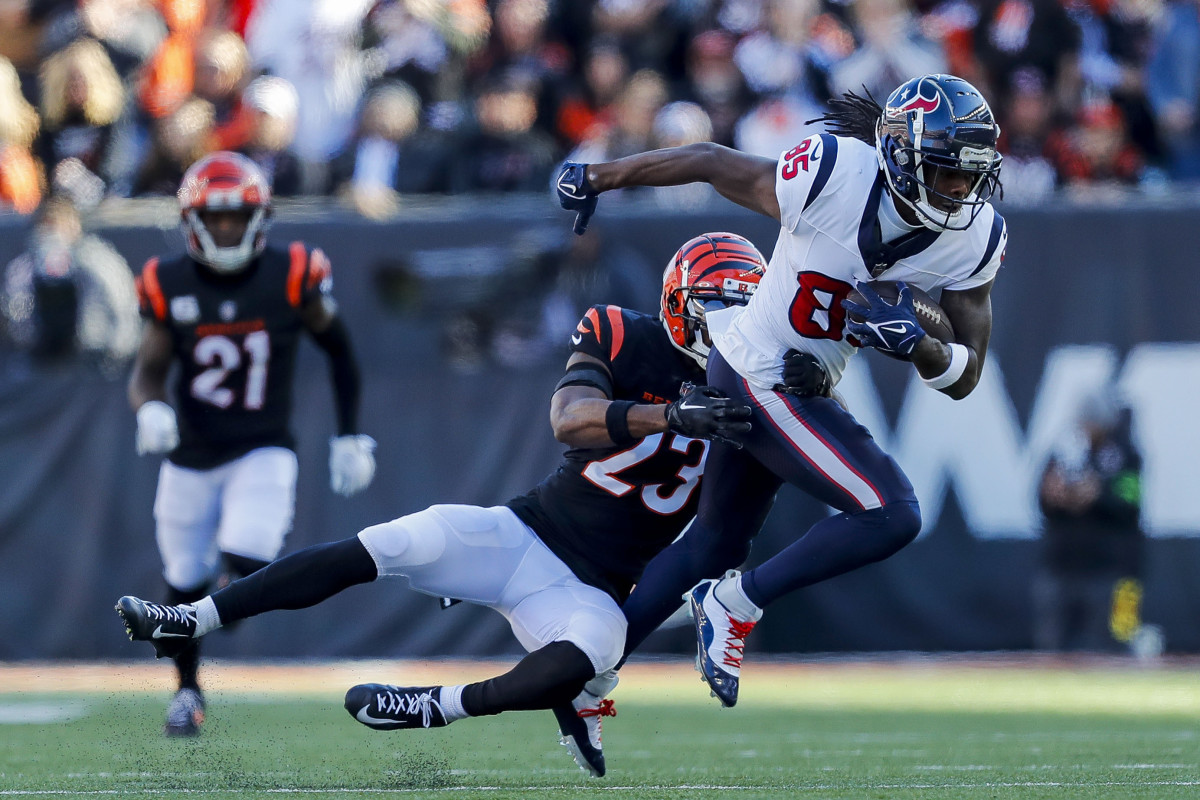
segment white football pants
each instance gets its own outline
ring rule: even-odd
[[[358,536],[374,560],[380,576],[406,576],[414,590],[435,596],[456,598],[495,609],[507,619],[520,644],[530,653],[554,641],[570,641],[589,657],[598,674],[615,666],[622,655],[627,623],[616,601],[604,591],[583,582],[506,506],[486,508],[462,505],[436,505],[428,509],[362,530]]]
[[[282,548],[285,536],[292,526],[298,465],[295,453],[287,448],[269,447],[254,450],[239,458],[210,470],[195,470],[181,467],[164,460],[160,469],[154,508],[157,544],[164,564],[164,577],[171,586],[183,591],[202,588],[214,575],[221,551],[261,561],[273,561]]]

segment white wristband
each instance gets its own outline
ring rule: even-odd
[[[960,379],[968,366],[969,358],[969,352],[966,346],[956,343],[948,344],[951,352],[951,360],[946,370],[938,376],[931,378],[922,378],[923,382],[932,389],[941,390],[952,385]]]

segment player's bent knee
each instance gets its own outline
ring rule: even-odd
[[[388,522],[369,527],[358,533],[358,538],[374,560],[380,576],[401,570],[434,562],[444,553],[446,545],[446,536],[441,519],[429,509]]]
[[[593,674],[600,673],[615,667],[623,655],[626,632],[626,624],[623,616],[612,616],[604,614],[578,613],[572,616],[563,640],[571,643],[587,656],[593,670]],[[591,679],[592,675],[588,675],[585,680]]]

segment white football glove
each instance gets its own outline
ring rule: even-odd
[[[361,491],[369,485],[375,472],[375,461],[373,453],[377,444],[372,437],[362,434],[338,436],[330,439],[330,458],[329,463],[332,492],[348,497]]]
[[[176,415],[172,407],[163,401],[151,400],[140,406],[136,413],[137,422],[136,443],[138,455],[169,453],[179,445],[179,435]]]

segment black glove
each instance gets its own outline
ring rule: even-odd
[[[790,350],[785,354],[782,376],[783,382],[775,385],[775,391],[794,395],[803,398],[819,396],[830,397],[831,389],[828,375],[817,359],[810,354],[795,350]]]
[[[597,206],[597,193],[591,186],[587,179],[586,173],[588,165],[569,161],[563,164],[556,180],[556,193],[562,209],[577,211],[573,229],[578,236],[585,232],[589,221]]]
[[[683,383],[680,398],[668,406],[666,416],[669,430],[690,438],[701,438],[726,442],[740,449],[743,445],[732,437],[739,434],[745,434],[751,430],[750,418],[752,410],[747,406],[738,404],[714,387]]]

